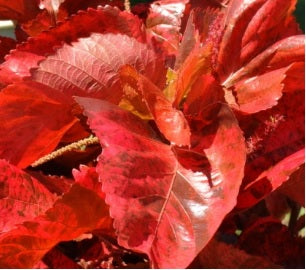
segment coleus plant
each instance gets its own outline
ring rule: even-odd
[[[259,268],[302,267],[304,259],[304,240],[299,234],[304,225],[300,214],[304,200],[304,38],[292,14],[296,4],[295,0],[227,0],[188,1],[164,0],[131,6],[128,1],[84,1],[56,0],[4,1],[0,2],[0,18],[15,20],[17,41],[1,37],[4,58],[0,67],[0,229],[0,268],[123,268],[127,267],[182,268]]]

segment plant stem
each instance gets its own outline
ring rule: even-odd
[[[124,0],[124,7],[127,12],[131,12],[131,5],[129,0]]]
[[[67,152],[78,149],[82,147],[94,144],[98,144],[99,143],[99,139],[98,138],[91,135],[89,137],[70,144],[59,149],[47,155],[42,157],[30,165],[33,167],[36,167],[47,162],[56,158],[62,155]]]

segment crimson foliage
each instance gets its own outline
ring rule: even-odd
[[[139,4],[126,11],[121,1],[88,1],[56,0],[0,1],[0,19],[16,20],[16,41],[0,37],[1,58],[0,74],[0,268],[7,268],[188,268],[271,268],[304,266],[303,213],[304,197],[304,38],[292,14],[296,4],[296,0],[223,0],[191,1],[161,0],[147,5]]]

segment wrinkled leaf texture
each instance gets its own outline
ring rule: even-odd
[[[49,31],[43,32],[37,36],[29,39],[28,41],[17,46],[16,50],[12,51],[6,58],[6,61],[1,65],[0,74],[1,84],[5,83],[8,84],[20,80],[25,77],[30,76],[30,70],[38,66],[39,61],[45,59],[46,55],[49,54],[54,53],[55,49],[62,45],[63,42],[70,43],[81,37],[88,37],[92,32],[103,33],[121,33],[135,38],[140,41],[144,41],[144,34],[141,28],[141,21],[135,16],[126,12],[122,12],[117,8],[106,6],[96,9],[89,8],[87,11],[81,11],[76,14]]]
[[[164,70],[163,63],[148,46],[127,35],[115,34],[93,34],[87,38],[82,38],[71,45],[63,45],[55,54],[50,56],[39,64],[39,68],[33,72],[32,79],[43,84],[59,90],[68,96],[76,95],[98,97],[102,99],[108,100],[114,103],[118,103],[122,97],[122,90],[119,77],[119,68],[124,65],[128,64],[134,66],[138,71],[151,77],[153,82],[162,85],[159,78],[163,78]]]
[[[76,178],[76,183],[72,185],[69,191],[60,198],[44,213],[17,225],[11,230],[0,235],[0,268],[32,268],[53,246],[62,241],[67,241],[75,238],[85,233],[98,228],[104,228],[107,230],[111,224],[108,211],[108,207],[100,196],[96,189],[100,183],[92,184],[98,180],[95,175],[86,173],[86,169],[82,168],[80,173],[75,172]],[[11,165],[10,169],[13,173],[16,170]],[[28,175],[22,178],[31,179]]]
[[[102,188],[106,195],[106,201],[110,206],[110,211],[118,236],[119,244],[127,248],[147,253],[150,258],[153,267],[162,268],[185,268],[211,238],[220,224],[220,217],[225,216],[236,203],[235,197],[238,191],[243,173],[245,157],[244,140],[236,121],[234,117],[228,109],[222,106],[215,121],[216,131],[214,139],[209,146],[203,149],[210,163],[211,171],[209,175],[189,170],[180,165],[170,146],[159,142],[150,129],[141,119],[107,102],[88,98],[76,98],[85,110],[85,114],[89,119],[89,125],[99,138],[104,149],[99,158],[97,170],[103,179]],[[235,151],[235,159],[230,155],[230,151]]]

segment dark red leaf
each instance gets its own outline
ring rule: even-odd
[[[255,204],[262,199],[268,194],[280,186],[289,179],[290,175],[296,171],[305,161],[305,150],[303,149],[285,158],[266,171],[260,174],[257,179],[245,187],[239,195],[237,207],[240,208],[244,208],[249,207]]]
[[[227,109],[222,106],[215,124],[216,129],[213,142],[205,147],[203,142],[203,150],[206,155],[211,167],[210,175],[207,175],[199,171],[195,172],[184,168],[179,164],[169,145],[164,144],[155,139],[149,127],[140,119],[128,112],[106,102],[88,98],[77,98],[78,102],[85,108],[85,113],[89,118],[89,125],[99,138],[101,143],[104,148],[98,164],[97,171],[103,179],[102,189],[106,194],[106,201],[110,206],[111,216],[115,218],[114,225],[117,231],[119,244],[127,248],[144,252],[150,257],[152,265],[159,268],[186,267],[206,244],[214,234],[222,219],[235,204],[244,165],[245,154],[243,137],[233,117]],[[235,160],[229,153],[235,150]]]
[[[43,261],[47,266],[46,268],[53,269],[60,269],[58,268],[65,269],[78,269],[82,267],[79,265],[60,251],[59,249],[55,247],[55,248],[52,249],[44,256]]]
[[[0,160],[0,228],[1,234],[8,232],[16,227],[16,225],[34,218],[43,213],[52,206],[57,198],[58,197],[49,191],[36,179],[16,168],[4,160]]]
[[[254,255],[267,257],[273,262],[285,268],[304,268],[305,262],[304,246],[305,242],[303,238],[298,237],[291,234],[287,226],[283,225],[277,220],[268,217],[260,219],[244,231],[241,235],[239,241],[239,247],[243,249],[247,252]]]
[[[240,249],[232,245],[221,242],[213,238],[208,244],[201,252],[198,256],[196,260],[191,266],[193,268],[216,269],[260,269],[267,268],[278,269],[281,267],[275,264],[267,259],[265,256],[259,256],[251,255]]]
[[[58,176],[44,175],[43,173],[34,171],[27,170],[27,173],[36,178],[44,187],[48,189],[51,193],[59,195],[59,196],[64,194],[64,193],[68,192],[74,182],[72,179],[66,178],[62,176]]]
[[[63,102],[66,100],[52,89],[46,87],[33,82],[14,84],[6,88],[0,92],[0,120],[1,124],[0,135],[0,157],[21,168],[25,168],[38,159],[43,156],[50,153],[57,145],[63,136],[78,120],[72,115],[70,105]]]
[[[302,206],[305,206],[305,165],[303,165],[296,171],[291,175],[289,180],[282,185],[278,190],[280,192],[291,198],[293,200],[297,202]]]
[[[55,26],[57,21],[64,21],[65,19],[68,15],[67,11],[63,9],[60,9],[57,14],[56,18],[52,15],[49,14],[47,10],[44,10],[39,13],[36,17],[22,24],[22,30],[28,35],[32,37],[36,36],[42,32],[50,29],[50,28]]]
[[[4,59],[4,56],[8,54],[10,50],[12,50],[16,45],[16,41],[13,39],[6,37],[1,37],[0,35],[0,63],[2,63]],[[1,87],[1,83],[0,81],[0,85]]]
[[[0,0],[0,20],[16,20],[20,22],[23,22],[28,20],[29,19],[34,18],[39,11],[37,0],[13,0],[15,1]]]

